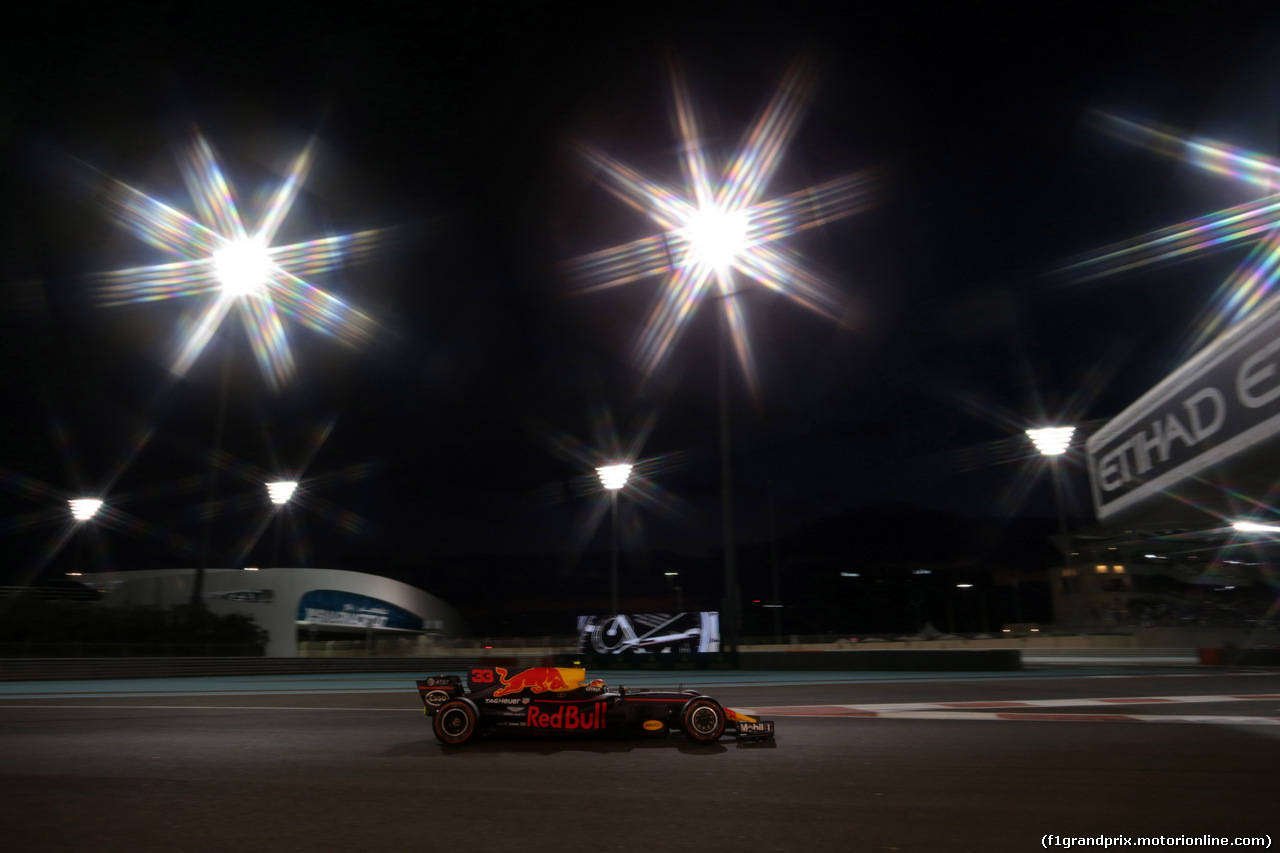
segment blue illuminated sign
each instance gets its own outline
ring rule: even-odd
[[[305,594],[299,602],[296,619],[300,623],[394,630],[415,631],[425,630],[422,618],[400,607],[378,599],[363,595],[333,590],[314,590]]]

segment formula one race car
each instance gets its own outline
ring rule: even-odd
[[[725,708],[719,702],[696,691],[609,690],[602,680],[586,681],[584,668],[532,667],[510,673],[503,667],[477,666],[468,670],[466,690],[459,675],[439,675],[416,681],[426,715],[433,717],[433,733],[442,743],[454,745],[466,743],[485,731],[539,735],[632,735],[665,736],[674,728],[696,743],[711,743],[719,740],[727,728],[734,731],[737,741],[773,739],[774,723]]]

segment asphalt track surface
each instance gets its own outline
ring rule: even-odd
[[[435,742],[412,681],[430,673],[62,682],[0,683],[0,842],[7,851],[587,851],[1024,851],[1043,848],[1045,837],[1129,839],[1129,849],[1236,849],[1235,838],[1280,841],[1280,671],[1109,667],[991,674],[865,673],[607,673],[611,685],[696,687],[734,708],[767,709],[779,732],[774,744],[693,746],[677,734],[663,740],[486,740],[460,748]],[[1152,837],[1210,839],[1201,844],[1134,844]]]

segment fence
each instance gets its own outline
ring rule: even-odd
[[[460,671],[461,656],[401,658],[381,657],[338,658],[278,658],[256,657],[202,658],[118,658],[72,659],[38,658],[0,660],[0,681],[31,681],[209,677],[214,676],[234,676],[238,677],[354,673],[409,673],[421,677],[442,673],[456,673]],[[551,659],[541,655],[513,655],[493,659],[512,667],[548,665]]]
[[[0,659],[53,658],[148,658],[171,657],[250,657],[263,655],[263,646],[254,644],[82,642],[15,642],[11,643],[0,643]]]

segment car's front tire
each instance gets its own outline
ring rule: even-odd
[[[687,738],[697,743],[712,743],[719,740],[725,729],[726,715],[722,706],[713,699],[703,696],[691,699],[682,709],[680,717],[682,730]]]
[[[469,702],[459,698],[446,703],[439,708],[433,718],[433,731],[438,740],[445,744],[460,745],[470,741],[477,734],[478,726],[476,708]]]

